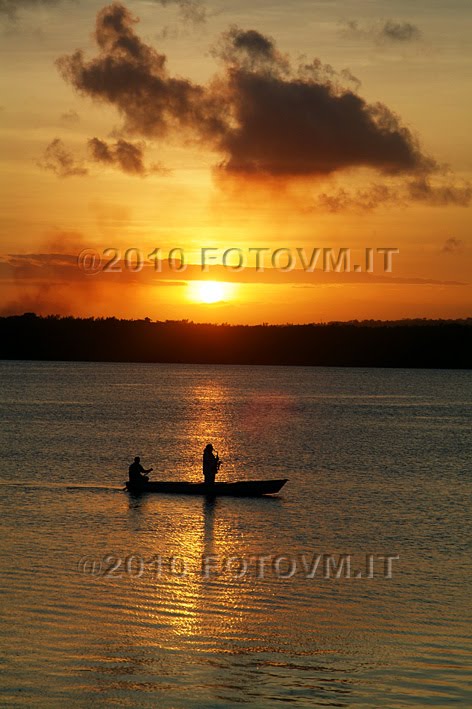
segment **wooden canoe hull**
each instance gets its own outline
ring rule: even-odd
[[[140,493],[145,492],[175,494],[217,496],[226,496],[249,497],[259,496],[278,493],[283,486],[287,481],[287,479],[278,479],[276,480],[267,480],[241,481],[232,483],[221,482],[217,482],[212,485],[207,485],[204,483],[197,483],[178,481],[152,481],[138,485],[131,485],[128,481],[126,485],[127,490],[134,493]]]

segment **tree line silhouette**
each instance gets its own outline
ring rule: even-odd
[[[51,316],[40,317],[31,312],[20,316],[0,317],[0,359],[184,363],[380,367],[471,368],[472,319],[446,320],[358,321],[300,325],[256,325],[200,324],[184,320],[180,321],[122,320],[115,318],[82,318]]]

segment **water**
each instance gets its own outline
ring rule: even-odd
[[[470,417],[472,376],[469,372],[121,364],[4,362],[0,364],[2,457],[0,461],[2,604],[0,705],[4,706],[69,707],[105,706],[190,708],[251,706],[422,707],[471,706],[470,671]],[[200,498],[153,495],[135,499],[121,490],[129,462],[139,453],[155,479],[200,479],[201,451],[211,440],[224,460],[220,479],[289,477],[279,499],[218,499],[213,503]],[[342,554],[351,556],[350,579],[345,565],[337,579],[328,556],[339,562]],[[397,556],[389,579],[377,554]],[[365,577],[374,559],[373,579]],[[313,575],[313,559],[321,559]]]

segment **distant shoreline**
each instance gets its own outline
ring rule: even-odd
[[[201,324],[185,321],[120,320],[115,318],[81,318],[50,316],[42,317],[27,313],[20,316],[0,317],[0,359],[7,360],[158,363],[307,366],[452,369],[470,369],[472,365],[472,318],[460,320],[422,320],[339,322],[324,324],[290,325],[227,325]]]

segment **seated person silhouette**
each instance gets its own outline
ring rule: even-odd
[[[134,457],[134,461],[129,467],[129,482],[133,485],[140,485],[150,480],[147,474],[151,472],[154,469],[152,468],[145,470],[140,463],[140,457]]]
[[[213,485],[215,481],[215,477],[221,464],[218,455],[213,453],[213,448],[212,444],[207,444],[204,450],[203,457],[203,472],[205,484],[209,485]]]

